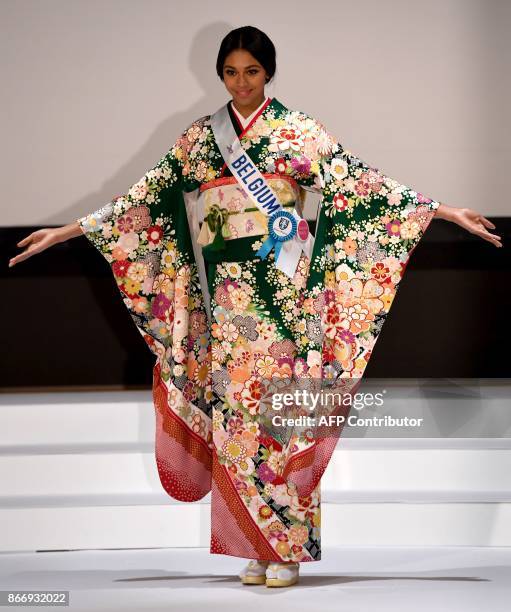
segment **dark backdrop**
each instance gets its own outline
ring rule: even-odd
[[[67,241],[10,268],[7,260],[22,251],[14,245],[39,226],[0,228],[1,246],[0,250],[2,345],[0,390],[22,390],[28,388],[145,388],[151,385],[154,358],[134,324],[123,302],[107,263],[84,236]],[[504,246],[498,248],[446,221],[435,219],[414,252],[400,286],[394,303],[366,370],[366,376],[380,378],[509,377],[511,373],[509,354],[511,343],[510,325],[505,317],[511,310],[510,275],[511,252],[509,245],[511,217],[492,217]]]

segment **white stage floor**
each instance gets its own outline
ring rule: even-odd
[[[511,548],[436,547],[432,548],[331,548],[323,547],[323,561],[301,565],[300,583],[290,588],[272,589],[263,586],[242,586],[236,574],[247,562],[242,559],[219,555],[210,555],[208,549],[141,549],[65,551],[30,553],[0,553],[0,590],[70,590],[70,610],[77,611],[121,610],[154,611],[257,611],[276,608],[279,612],[303,610],[365,612],[432,612],[482,612],[508,612],[511,608]],[[51,609],[39,605],[37,609]]]

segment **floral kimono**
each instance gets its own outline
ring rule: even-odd
[[[156,416],[156,463],[163,488],[175,499],[192,503],[211,491],[211,553],[266,560],[307,562],[320,560],[320,480],[337,444],[334,435],[319,439],[306,430],[284,441],[262,426],[260,417],[261,378],[282,376],[361,379],[410,257],[440,204],[393,180],[344,149],[319,121],[305,113],[288,109],[275,98],[268,100],[244,130],[228,102],[229,113],[241,144],[273,189],[285,210],[303,211],[304,189],[320,194],[312,257],[302,253],[293,279],[276,268],[273,250],[264,259],[255,254],[268,236],[267,217],[256,207],[224,163],[207,115],[191,123],[161,160],[122,196],[118,196],[102,208],[78,220],[84,234],[108,261],[124,302],[150,350],[154,353],[153,394]],[[200,224],[199,208],[203,207],[204,221]]]

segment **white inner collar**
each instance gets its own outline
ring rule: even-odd
[[[231,99],[231,107],[239,119],[244,129],[247,126],[254,117],[260,110],[268,100],[269,99],[268,95],[263,102],[259,106],[251,115],[246,118],[243,117],[235,107]]]

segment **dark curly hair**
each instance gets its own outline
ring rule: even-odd
[[[223,66],[226,58],[233,50],[242,49],[248,51],[264,68],[267,74],[266,80],[267,84],[274,76],[276,69],[276,52],[274,44],[266,34],[257,28],[252,26],[245,26],[232,30],[224,37],[221,43],[216,64],[216,70],[219,77],[223,82]]]

